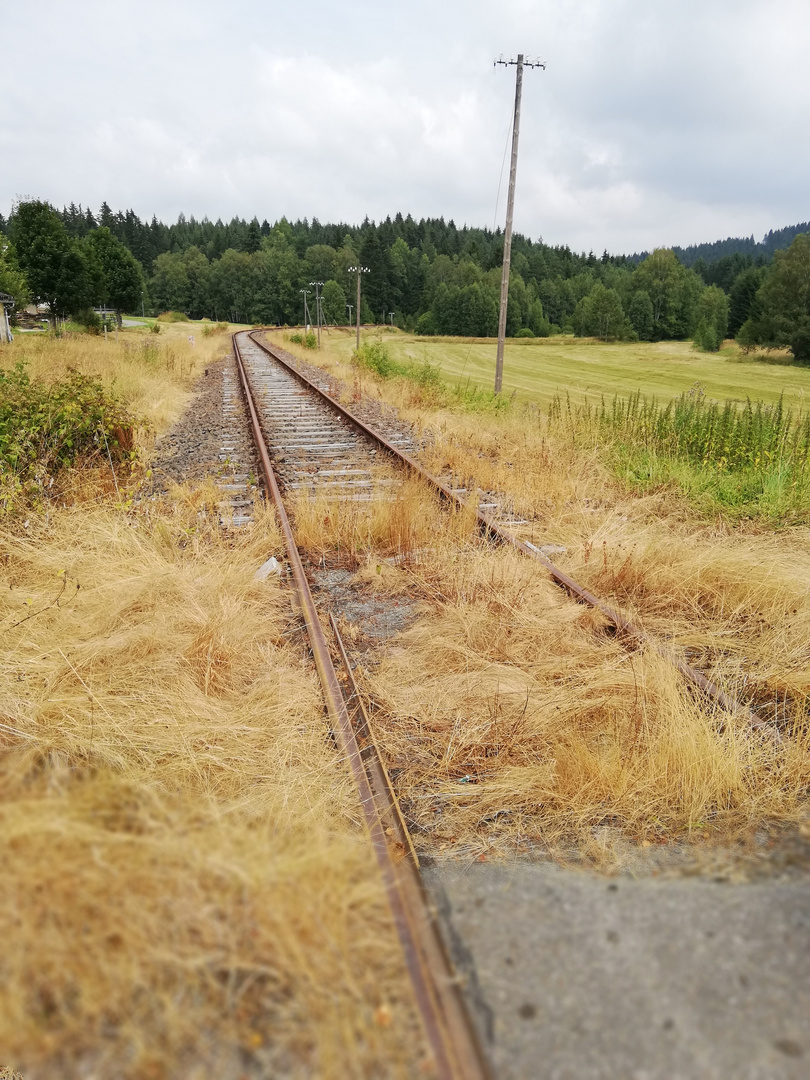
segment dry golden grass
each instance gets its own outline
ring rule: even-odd
[[[596,828],[610,825],[631,840],[672,838],[708,829],[722,840],[769,820],[795,820],[805,812],[810,760],[806,724],[780,745],[752,734],[743,718],[730,718],[693,696],[674,669],[656,655],[629,651],[604,631],[603,620],[589,609],[576,605],[517,553],[471,545],[463,551],[436,550],[405,571],[424,597],[432,597],[430,613],[405,632],[366,675],[366,685],[378,705],[375,724],[409,814],[428,842],[475,851],[531,842],[559,851],[574,845],[587,852]],[[383,591],[397,571],[363,574],[370,587]]]
[[[419,479],[402,477],[402,473],[387,468],[377,470],[382,483],[372,501],[353,501],[327,496],[311,497],[302,493],[292,503],[297,545],[314,560],[343,558],[352,566],[381,557],[397,556],[407,562],[441,537],[442,543],[455,545],[469,536],[474,526],[474,514],[470,511],[455,509],[444,511],[437,496],[433,495]]]
[[[60,338],[47,334],[17,334],[13,342],[0,350],[0,362],[6,368],[25,360],[32,377],[57,378],[71,367],[100,379],[122,399],[136,415],[146,420],[151,429],[158,432],[166,429],[179,418],[189,401],[191,384],[206,364],[225,355],[230,350],[230,339],[222,335],[204,336],[196,325],[178,324],[163,327],[160,335],[153,335],[140,329],[126,329],[119,332],[118,339],[111,333],[107,338],[86,334],[68,334]],[[188,339],[190,333],[196,338],[193,346]]]
[[[31,1077],[406,1076],[416,1074],[422,1047],[400,955],[348,772],[328,741],[318,688],[278,581],[254,582],[253,571],[281,545],[274,522],[262,516],[251,529],[224,536],[201,508],[206,494],[178,491],[174,504],[126,515],[103,506],[75,505],[1,533],[0,619],[5,648],[0,670],[0,840],[4,866],[0,895],[4,1007],[0,1015],[0,1059]]]
[[[731,719],[695,696],[667,663],[614,642],[597,615],[569,600],[534,563],[444,526],[430,496],[412,500],[407,512],[420,558],[388,566],[395,531],[375,521],[380,547],[359,543],[360,579],[381,595],[411,589],[426,602],[425,615],[367,668],[366,683],[378,705],[377,723],[396,783],[426,844],[474,850],[534,841],[558,850],[573,846],[599,857],[595,836],[603,826],[635,839],[707,835],[723,842],[770,821],[794,821],[808,814],[810,659],[809,529],[796,529],[787,534],[703,520],[671,494],[638,497],[623,491],[593,454],[550,436],[539,413],[531,408],[499,415],[432,409],[413,384],[364,378],[364,386],[432,435],[421,459],[430,471],[482,493],[496,492],[500,508],[528,520],[516,530],[535,543],[563,546],[553,560],[583,584],[632,613],[645,626],[778,722],[787,736],[781,745],[752,734],[741,719]],[[325,367],[347,380],[352,376],[340,355],[320,354]],[[330,521],[322,520],[319,551],[330,550]]]

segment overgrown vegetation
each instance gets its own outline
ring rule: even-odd
[[[72,369],[63,376],[50,381],[31,377],[23,361],[10,370],[0,369],[0,500],[6,509],[14,505],[19,496],[38,498],[53,484],[60,471],[70,466],[103,463],[113,467],[135,460],[135,429],[139,422],[122,402],[108,392],[99,380]]]
[[[804,582],[809,565],[805,554],[781,558],[774,533],[753,542],[665,519],[632,521],[639,499],[611,484],[589,453],[550,440],[540,424],[516,413],[482,419],[444,412],[423,461],[446,481],[497,491],[498,506],[526,515],[521,534],[537,545],[558,540],[555,561],[599,595],[613,599],[723,685],[753,702],[788,735],[782,743],[752,731],[743,716],[731,716],[693,693],[676,670],[650,650],[633,650],[608,632],[602,616],[566,597],[537,565],[507,548],[494,549],[479,536],[470,513],[449,511],[417,481],[408,481],[381,500],[364,503],[298,496],[296,533],[313,558],[356,568],[356,581],[385,611],[399,608],[408,624],[387,649],[366,652],[363,621],[344,625],[346,639],[359,644],[360,676],[375,706],[375,730],[420,848],[432,854],[475,856],[533,848],[608,865],[621,857],[621,844],[711,839],[727,843],[774,821],[796,821],[807,811],[808,711],[804,658],[810,613]]]
[[[440,369],[425,358],[422,362],[407,360],[398,360],[392,357],[390,348],[378,339],[366,339],[352,355],[352,362],[356,368],[370,372],[382,381],[398,378],[405,380],[417,388],[417,393],[411,396],[411,403],[435,406],[457,406],[473,411],[501,411],[510,407],[512,400],[475,385],[469,380],[451,385],[446,384],[441,377]]]
[[[357,824],[357,801],[350,775],[328,739],[316,680],[290,636],[288,599],[279,581],[256,582],[255,568],[283,545],[271,513],[259,516],[250,530],[222,533],[216,521],[216,490],[179,490],[161,506],[147,501],[125,515],[107,503],[57,506],[22,531],[0,521],[0,621],[5,639],[0,669],[0,858],[0,930],[5,1001],[0,1020],[3,1055],[30,1076],[110,1075],[126,1080],[184,1076],[413,1077],[424,1051],[397,940],[370,847]]]
[[[674,485],[705,508],[715,507],[734,515],[760,516],[778,520],[810,519],[810,416],[785,407],[781,399],[774,405],[748,401],[745,406],[729,401],[722,403],[709,400],[698,386],[665,405],[638,392],[625,399],[616,395],[610,404],[572,403],[569,398],[556,397],[548,410],[551,431],[563,432],[582,445],[599,446],[619,476],[634,487],[650,491],[662,485]]]
[[[209,337],[218,334],[224,334],[228,332],[229,328],[228,324],[224,322],[216,322],[218,323],[204,325],[203,330],[204,336]]]
[[[317,348],[317,337],[315,333],[311,331],[307,331],[303,333],[296,331],[288,335],[288,340],[294,344],[298,344],[305,348],[312,350]]]
[[[288,599],[279,580],[256,582],[255,569],[283,544],[271,512],[260,511],[249,530],[222,531],[215,506],[222,493],[212,484],[175,490],[167,500],[118,498],[107,465],[127,456],[117,427],[137,413],[164,431],[187,403],[192,375],[228,347],[217,333],[190,345],[184,324],[164,323],[161,338],[131,329],[113,337],[19,335],[0,355],[17,365],[0,373],[0,463],[33,475],[37,493],[57,474],[60,497],[19,517],[0,517],[0,621],[5,645],[0,670],[0,852],[5,870],[0,886],[0,937],[13,942],[0,964],[8,1004],[0,1017],[0,1044],[26,1075],[115,1074],[123,1079],[196,1075],[413,1076],[425,1054],[398,943],[372,854],[358,822],[355,789],[327,736],[316,682],[288,634]],[[138,448],[148,451],[142,426],[132,430]]]

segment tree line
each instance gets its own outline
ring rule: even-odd
[[[304,292],[320,282],[326,322],[345,323],[354,300],[353,265],[365,265],[361,319],[364,323],[393,322],[404,329],[426,335],[493,337],[497,331],[503,232],[457,225],[442,218],[417,220],[401,215],[357,226],[309,221],[200,221],[180,215],[176,223],[142,222],[132,210],[114,214],[105,202],[97,216],[75,203],[59,211],[43,202],[29,201],[16,205],[8,221],[0,220],[0,290],[49,303],[54,317],[78,314],[102,303],[119,312],[178,310],[196,318],[267,324],[299,324],[304,319]],[[711,260],[698,256],[689,264],[674,250],[660,249],[642,258],[576,253],[566,246],[553,246],[514,235],[507,321],[508,336],[544,336],[565,332],[611,340],[693,339],[703,349],[717,350],[728,333],[747,345],[787,345],[804,358],[798,327],[807,314],[793,287],[780,285],[808,237],[797,236],[788,250],[774,255],[735,251]],[[765,238],[791,235],[791,228]]]

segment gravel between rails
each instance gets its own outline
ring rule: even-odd
[[[281,355],[283,359],[303,375],[323,388],[333,397],[345,404],[356,417],[377,431],[389,440],[397,438],[419,444],[420,440],[412,425],[399,418],[396,409],[376,399],[366,398],[355,400],[353,387],[317,366],[301,359],[288,352],[268,333],[260,335],[264,343]]]
[[[251,433],[243,403],[235,360],[232,355],[210,364],[196,382],[192,401],[179,422],[157,442],[151,465],[153,474],[152,489],[155,494],[166,493],[172,484],[212,478],[221,491],[220,515],[225,525],[246,525],[252,518],[253,505],[258,493],[256,482],[257,468]]]

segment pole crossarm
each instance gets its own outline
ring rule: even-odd
[[[524,67],[545,69],[545,63],[537,59],[528,59],[522,54],[518,54],[516,59],[504,59],[503,56],[493,62],[493,66],[516,67],[516,81],[510,174],[505,232],[499,318],[495,381],[494,390],[497,395],[502,389],[504,352],[505,340],[514,210],[514,203],[518,150],[523,71]]]
[[[5,308],[13,309],[15,305],[14,299],[11,295],[4,292],[0,292],[0,303]]]
[[[546,69],[546,63],[537,59],[526,58],[520,55],[515,59],[506,59],[502,56],[493,62],[493,66],[516,66],[520,63],[523,67],[536,68]]]

